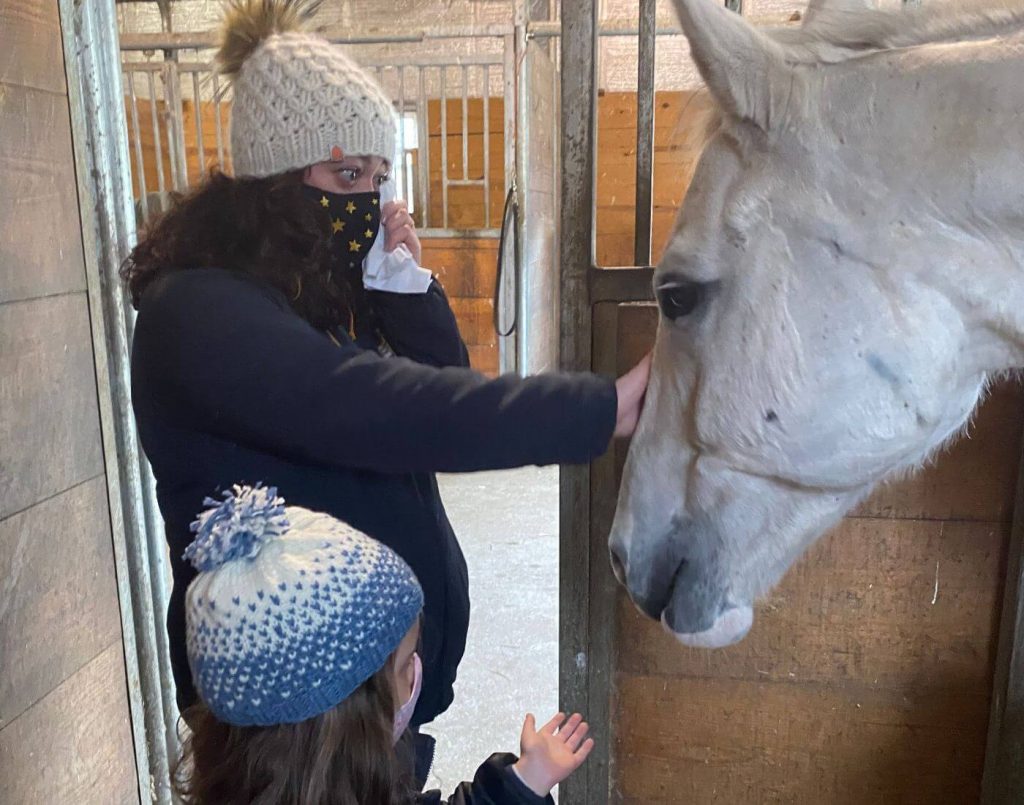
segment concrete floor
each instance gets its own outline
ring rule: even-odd
[[[461,665],[452,708],[423,730],[438,739],[435,764],[427,788],[440,788],[446,797],[460,781],[471,779],[478,765],[495,751],[518,752],[520,732],[525,714],[532,711],[541,724],[558,711],[558,469],[553,467],[441,477],[439,483],[448,514],[466,555],[469,571],[472,616],[466,655]]]

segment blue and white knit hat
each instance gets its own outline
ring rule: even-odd
[[[422,591],[410,567],[389,548],[328,515],[285,504],[274,487],[257,487],[237,486],[219,502],[208,498],[203,504],[210,506],[191,526],[197,537],[184,554],[199,571],[186,593],[187,647],[191,670],[200,698],[220,721],[240,726],[269,725],[299,722],[331,710],[383,666],[414,622],[423,606]]]

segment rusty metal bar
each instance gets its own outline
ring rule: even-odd
[[[561,4],[561,226],[560,249],[560,366],[567,371],[591,369],[593,314],[589,293],[589,274],[593,262],[596,146],[598,0],[575,0]],[[570,712],[585,712],[596,729],[599,746],[583,771],[560,785],[560,801],[565,805],[583,805],[608,801],[608,759],[611,748],[607,745],[608,695],[591,695],[592,674],[602,659],[591,655],[590,588],[590,467],[584,466],[562,467],[560,482],[560,586],[559,667],[561,708]]]
[[[640,29],[638,47],[637,120],[635,225],[634,236],[634,260],[637,265],[648,265],[651,261],[653,176],[655,69],[656,27],[656,0],[640,0],[639,9]]]

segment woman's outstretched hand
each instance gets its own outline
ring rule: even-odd
[[[642,408],[649,379],[652,359],[652,353],[648,353],[637,365],[616,381],[616,387],[618,398],[617,418],[614,437],[628,437],[632,435],[637,425]]]
[[[583,763],[594,747],[593,739],[586,738],[589,728],[580,714],[573,714],[567,721],[564,713],[559,713],[538,731],[532,714],[526,716],[521,737],[521,757],[512,767],[520,778],[533,792],[542,797],[547,796],[553,787],[565,779]]]

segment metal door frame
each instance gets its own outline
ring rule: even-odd
[[[136,237],[114,0],[58,0],[60,14],[89,305],[118,598],[139,797],[141,802],[171,803],[170,769],[177,754],[177,711],[163,619],[169,592],[166,550],[152,475],[137,440],[130,398],[129,346],[135,318],[118,275],[119,264]]]
[[[635,267],[602,268],[595,265],[595,180],[596,174],[599,0],[576,0],[561,5],[561,267],[560,368],[616,375],[617,303],[652,300],[651,241],[656,0],[640,0],[640,48],[638,62],[637,187]],[[560,801],[566,805],[595,805],[609,799],[613,753],[612,705],[617,587],[607,557],[606,538],[615,506],[615,459],[613,449],[589,466],[562,467],[560,483],[560,615],[559,660],[561,709],[584,713],[594,728],[596,747],[583,769],[560,786]]]

